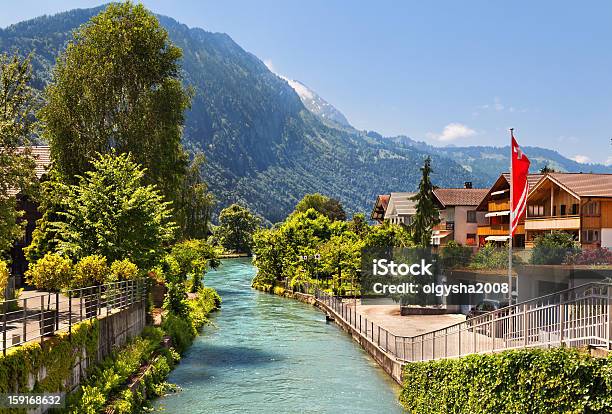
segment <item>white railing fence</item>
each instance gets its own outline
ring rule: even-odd
[[[1,331],[0,344],[3,355],[10,348],[35,339],[41,339],[63,329],[71,332],[74,323],[119,311],[145,299],[147,288],[145,280],[129,280],[109,283],[101,285],[44,294],[0,302],[0,327]]]
[[[320,290],[315,291],[315,298],[327,307],[336,317],[341,319],[383,350],[403,361],[421,361],[462,356],[477,353],[489,353],[512,349],[529,348],[545,348],[559,346],[577,347],[588,346],[610,349],[612,339],[610,315],[612,314],[612,284],[598,283],[589,283],[584,285],[513,305],[437,330],[411,337],[395,335],[357,312],[350,298],[345,301]]]

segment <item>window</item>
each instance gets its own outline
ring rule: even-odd
[[[599,240],[599,231],[597,230],[583,230],[582,234],[582,238],[584,242],[592,243],[594,242],[598,242]]]
[[[467,212],[467,222],[470,223],[476,223],[477,219],[476,218],[476,211],[474,210],[470,210],[468,211]]]
[[[599,202],[590,202],[586,204],[585,204],[583,209],[585,217],[586,216],[598,216],[600,212],[599,206]]]
[[[572,204],[572,210],[571,214],[574,215],[578,215],[578,204]]]
[[[476,239],[476,234],[472,233],[468,233],[466,236],[466,245],[471,246],[477,245],[476,244],[477,240]]]
[[[565,216],[566,214],[566,205],[560,205],[560,214],[561,216]]]
[[[528,216],[531,217],[537,217],[544,216],[544,206],[542,205],[529,205],[528,208]]]

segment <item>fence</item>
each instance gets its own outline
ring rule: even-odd
[[[488,353],[511,349],[560,346],[577,347],[587,345],[609,349],[612,342],[612,324],[610,320],[612,313],[612,284],[590,283],[584,285],[545,296],[497,310],[438,330],[411,337],[395,335],[356,312],[356,308],[336,297],[319,290],[315,292],[316,299],[324,304],[333,312],[335,317],[340,318],[379,347],[401,361],[422,361],[462,356],[475,353]]]
[[[69,290],[61,293],[46,293],[30,297],[5,301],[0,303],[0,321],[2,328],[1,346],[4,356],[9,348],[20,345],[26,342],[52,335],[59,330],[66,329],[71,332],[73,324],[102,315],[107,315],[128,307],[146,298],[146,282],[142,280],[130,281],[112,282],[102,285]]]

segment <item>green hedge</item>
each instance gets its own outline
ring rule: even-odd
[[[413,413],[464,413],[468,414],[543,413],[612,413],[612,358],[596,358],[583,351],[564,348],[555,348],[548,350],[534,349],[530,350],[508,351],[496,354],[472,355],[461,358],[407,364],[404,369],[404,384],[400,400],[405,409]]]

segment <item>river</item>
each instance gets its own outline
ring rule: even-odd
[[[213,325],[207,326],[170,375],[169,381],[183,388],[180,392],[155,400],[155,407],[169,414],[232,413],[402,413],[398,400],[399,388],[348,335],[333,323],[325,323],[325,315],[310,305],[253,290],[249,285],[256,271],[249,259],[227,259],[218,270],[209,272],[205,278],[205,285],[216,288],[223,300],[222,310],[212,316]]]

